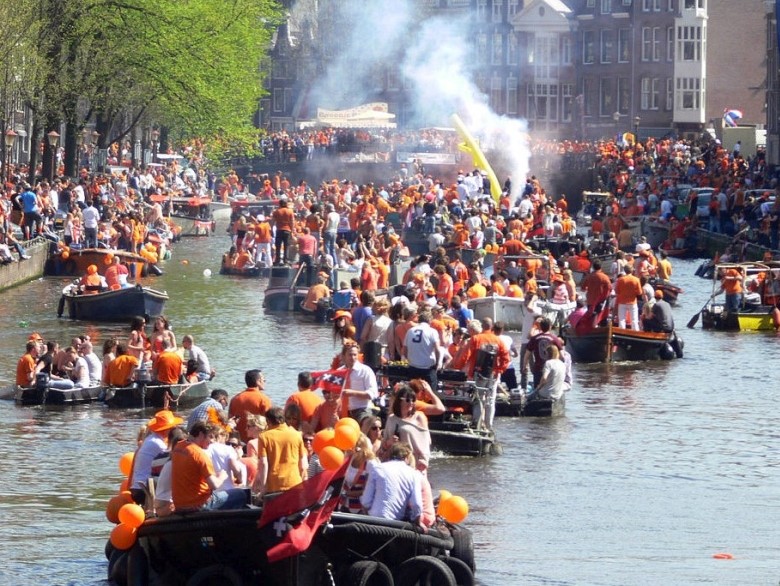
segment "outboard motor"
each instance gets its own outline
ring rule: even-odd
[[[41,404],[45,404],[47,397],[49,389],[50,375],[44,372],[39,372],[36,376],[35,383],[36,395],[40,395],[41,399]]]

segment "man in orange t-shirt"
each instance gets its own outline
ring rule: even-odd
[[[155,375],[155,379],[159,384],[169,385],[178,384],[183,370],[183,362],[182,358],[168,339],[162,339],[162,351],[155,360],[153,368]]]
[[[310,423],[318,406],[324,402],[324,399],[320,396],[312,389],[313,383],[313,379],[310,372],[305,371],[298,374],[298,391],[289,396],[286,402],[286,406],[293,404],[297,405],[300,409],[301,423]]]
[[[108,365],[106,369],[106,379],[104,382],[111,386],[123,387],[130,384],[133,372],[140,365],[140,361],[134,356],[128,353],[126,343],[121,343],[117,345],[117,356]]]
[[[627,317],[630,315],[631,329],[639,331],[639,323],[637,299],[642,295],[642,286],[640,281],[637,277],[633,275],[630,268],[626,266],[624,275],[618,278],[615,285],[616,301],[618,312],[619,327],[625,328]]]
[[[29,387],[35,383],[35,377],[36,363],[38,355],[38,344],[34,341],[28,341],[26,345],[26,352],[19,360],[17,364],[16,377],[16,385],[25,387]]]
[[[276,265],[288,264],[289,258],[288,252],[292,233],[294,226],[294,212],[288,207],[288,203],[286,199],[279,200],[279,207],[273,212],[272,217],[273,223],[276,227],[275,250],[275,257],[274,261]],[[282,256],[281,249],[284,246],[284,253]]]
[[[739,311],[741,305],[743,289],[743,277],[739,269],[733,267],[726,270],[721,280],[723,290],[726,294],[725,310],[734,312]]]
[[[269,410],[266,415],[270,427],[258,438],[258,470],[253,483],[253,491],[263,494],[287,490],[299,484],[306,479],[308,466],[308,453],[303,442],[302,433],[286,424],[283,410],[277,406]]]
[[[229,417],[237,419],[237,424],[236,428],[240,435],[242,442],[246,442],[250,439],[247,434],[247,417],[249,414],[256,415],[265,415],[272,405],[272,401],[264,392],[265,378],[261,370],[256,369],[245,372],[245,383],[247,388],[232,398],[229,407]]]
[[[248,503],[244,489],[217,490],[228,477],[228,472],[223,470],[216,474],[211,459],[205,450],[215,439],[218,429],[215,425],[199,420],[191,428],[189,438],[178,443],[171,454],[171,463],[172,469],[171,480],[172,498],[176,512],[190,512],[198,510],[231,509],[239,509]]]

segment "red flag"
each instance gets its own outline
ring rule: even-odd
[[[273,522],[278,534],[285,533],[279,543],[267,550],[268,561],[272,563],[305,551],[309,546],[317,530],[329,517],[339,502],[341,486],[348,463],[348,458],[339,469],[332,471],[325,471],[286,491],[276,498],[264,504],[262,515],[258,522],[258,528]],[[298,513],[302,517],[294,527],[287,517]]]
[[[349,369],[343,368],[341,369],[311,372],[311,374],[315,381],[312,389],[321,389],[325,392],[340,392],[344,385],[344,381],[347,375]]]

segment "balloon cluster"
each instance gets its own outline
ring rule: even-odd
[[[145,510],[134,502],[128,489],[129,479],[125,478],[120,487],[120,492],[109,500],[106,509],[106,517],[112,523],[116,524],[110,535],[110,542],[116,549],[123,550],[130,549],[135,543],[137,535],[137,530],[145,520]],[[123,454],[119,461],[119,469],[123,475],[128,476],[131,472],[134,455],[133,451]]]
[[[463,522],[468,515],[469,509],[468,504],[465,499],[459,496],[452,495],[448,490],[441,490],[440,493],[437,514],[446,521],[452,524],[457,524]]]
[[[361,434],[360,426],[356,420],[350,417],[344,417],[337,422],[334,428],[323,429],[315,434],[312,444],[314,451],[318,455],[321,465],[327,470],[336,470],[343,464],[345,457],[344,451],[353,449]]]
[[[497,244],[486,244],[484,247],[485,252],[488,253],[498,254],[499,252],[499,245]]]
[[[141,256],[151,264],[156,264],[158,261],[158,253],[154,243],[148,242],[140,248],[139,255]]]

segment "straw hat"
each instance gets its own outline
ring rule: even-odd
[[[148,422],[147,427],[150,431],[156,432],[160,432],[174,428],[182,424],[184,420],[181,418],[176,416],[169,410],[163,410],[156,413],[154,417]]]

